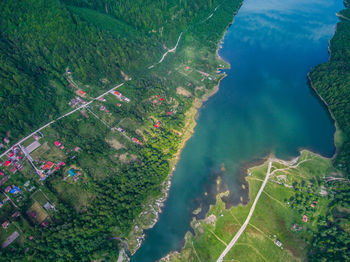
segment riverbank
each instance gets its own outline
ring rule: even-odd
[[[176,168],[176,165],[180,159],[182,150],[183,150],[187,142],[192,136],[197,123],[196,120],[198,116],[198,111],[207,100],[218,92],[221,81],[227,76],[223,73],[217,84],[210,89],[200,98],[195,98],[190,109],[185,114],[186,116],[185,125],[183,129],[182,141],[177,152],[169,162],[170,172],[168,178],[163,182],[162,186],[161,195],[146,202],[145,207],[134,224],[134,228],[130,233],[126,241],[129,251],[133,256],[139,248],[146,236],[143,230],[152,229],[157,222],[165,202],[167,200],[171,184],[172,175]],[[218,63],[225,64],[227,63],[218,56],[217,57]]]
[[[182,150],[183,150],[187,142],[192,136],[197,123],[196,120],[198,116],[199,110],[207,100],[218,92],[221,81],[226,77],[226,73],[222,73],[218,70],[227,69],[231,66],[219,56],[219,50],[221,47],[221,43],[226,32],[229,27],[233,22],[233,19],[226,27],[217,46],[215,53],[215,62],[212,63],[220,66],[212,69],[209,75],[216,75],[219,77],[217,84],[213,84],[212,87],[207,88],[206,92],[200,97],[195,97],[189,110],[186,111],[185,116],[186,118],[185,125],[182,129],[183,131],[180,145],[176,153],[169,162],[170,172],[166,180],[163,182],[160,196],[156,198],[152,198],[146,202],[144,210],[143,210],[135,221],[133,228],[126,239],[126,244],[127,242],[129,252],[133,255],[140,247],[146,236],[144,231],[153,228],[157,222],[165,202],[167,200],[171,184],[172,175],[176,168],[176,165],[180,159]],[[237,13],[237,11],[233,13],[233,18]]]
[[[333,119],[336,130],[334,134],[334,142],[336,147],[336,151],[332,157],[332,159],[335,159],[337,156],[340,148],[343,142],[343,135],[341,130],[340,130],[338,122],[330,108],[326,100],[322,97],[314,86],[313,82],[310,76],[310,73],[308,73],[307,76],[309,83],[309,84],[312,89],[316,94],[319,100],[320,99],[326,107],[328,112],[332,119]]]

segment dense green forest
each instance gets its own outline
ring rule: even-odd
[[[0,239],[2,244],[13,232],[19,232],[20,236],[10,247],[0,249],[1,261],[89,261],[102,258],[116,260],[120,243],[116,238],[127,241],[135,220],[145,208],[145,202],[160,196],[164,181],[170,173],[170,165],[184,138],[188,110],[192,108],[194,100],[199,99],[216,85],[222,76],[216,72],[221,62],[217,60],[215,51],[225,29],[241,5],[242,0],[218,1],[208,0],[180,1],[93,1],[25,0],[21,1],[0,1],[1,20],[0,24],[1,44],[0,65],[0,139],[10,139],[8,144],[2,141],[4,148],[0,148],[0,153],[34,130],[72,109],[70,102],[76,98],[79,88],[86,92],[84,99],[88,101],[121,83],[126,83],[118,90],[131,100],[127,103],[119,100],[111,94],[106,95],[103,101],[95,101],[88,107],[65,118],[42,130],[41,146],[33,152],[34,164],[39,167],[49,160],[55,163],[64,161],[66,168],[58,169],[44,181],[39,180],[33,168],[24,160],[19,161],[23,168],[12,175],[10,168],[3,165],[8,156],[1,158],[0,170],[9,180],[1,180],[0,191],[15,184],[23,190],[21,194],[9,196],[17,205],[6,204],[6,208],[0,209],[0,223],[11,222],[8,230],[0,228]],[[175,45],[181,31],[183,36],[175,55],[169,55],[162,64],[149,71],[149,66],[158,62],[164,52]],[[48,215],[49,226],[44,226],[30,215],[35,207],[38,213]],[[67,176],[67,170],[72,167],[81,170],[82,175],[75,180]],[[54,204],[57,212],[45,211],[42,207],[47,200]],[[32,192],[23,185],[29,181],[39,189]],[[65,145],[61,148],[56,148],[53,143],[58,140]],[[215,16],[211,19],[206,19],[219,5]],[[27,147],[34,139],[30,138],[22,144]],[[10,216],[16,211],[22,215],[18,218]],[[46,195],[45,202],[39,197],[42,191]],[[185,95],[177,91],[180,85]],[[209,73],[206,77],[197,70]]]
[[[337,25],[337,29],[335,34],[330,43],[330,60],[326,63],[320,65],[314,68],[310,75],[314,87],[318,93],[326,102],[337,123],[337,127],[341,134],[336,138],[337,152],[334,162],[334,166],[342,171],[348,180],[350,176],[350,88],[350,5],[348,1],[344,1],[346,9],[342,11],[338,15],[341,21]],[[335,197],[330,204],[327,215],[324,219],[324,223],[319,225],[319,233],[314,236],[313,245],[310,255],[311,261],[347,261],[350,259],[349,238],[349,219],[350,187],[347,179],[345,182],[334,181],[326,184],[327,190],[334,193]]]

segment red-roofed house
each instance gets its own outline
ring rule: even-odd
[[[61,142],[57,141],[54,142],[55,146],[59,147],[61,144]]]
[[[10,165],[12,163],[10,162],[12,161],[8,160],[4,163],[4,167],[5,165],[6,167]]]
[[[122,95],[120,92],[116,91],[115,90],[114,95],[118,96],[116,97],[121,97]]]
[[[305,223],[308,222],[309,218],[305,215],[303,216],[303,220]]]
[[[10,222],[6,221],[3,223],[2,224],[3,229],[6,229],[8,227],[9,223]]]
[[[50,161],[48,161],[43,167],[43,169],[51,169],[53,167],[54,163]]]

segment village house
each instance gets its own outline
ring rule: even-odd
[[[278,240],[276,240],[275,243],[278,247],[281,247],[282,245],[282,243]]]
[[[6,220],[3,224],[2,222],[2,226],[5,231],[9,225],[9,222],[7,221]]]

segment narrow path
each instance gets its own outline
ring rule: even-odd
[[[163,62],[163,61],[167,55],[167,54],[171,52],[175,52],[179,43],[180,40],[182,36],[183,32],[181,32],[179,36],[176,44],[174,48],[171,49],[164,53],[162,57],[159,62],[155,64],[150,66],[149,68],[148,66],[148,69],[152,69],[154,66],[159,64]]]
[[[3,153],[0,155],[0,159],[1,158],[7,154],[14,146],[17,146],[22,143],[33,135],[37,132],[38,132],[49,126],[57,121],[74,113],[75,112],[84,108],[96,100],[100,99],[101,98],[107,94],[111,92],[117,88],[125,84],[123,83],[120,84],[112,88],[101,95],[95,98],[81,106],[59,117],[55,120],[53,120],[45,125],[39,128],[30,134],[13,145],[7,150]]]
[[[268,168],[266,176],[264,181],[257,195],[251,208],[247,218],[246,219],[246,220],[240,229],[236,234],[217,260],[217,262],[222,262],[227,253],[228,253],[237,241],[246,228],[250,220],[255,209],[257,203],[267,183],[269,178],[272,165],[272,161],[270,159],[268,166]]]

